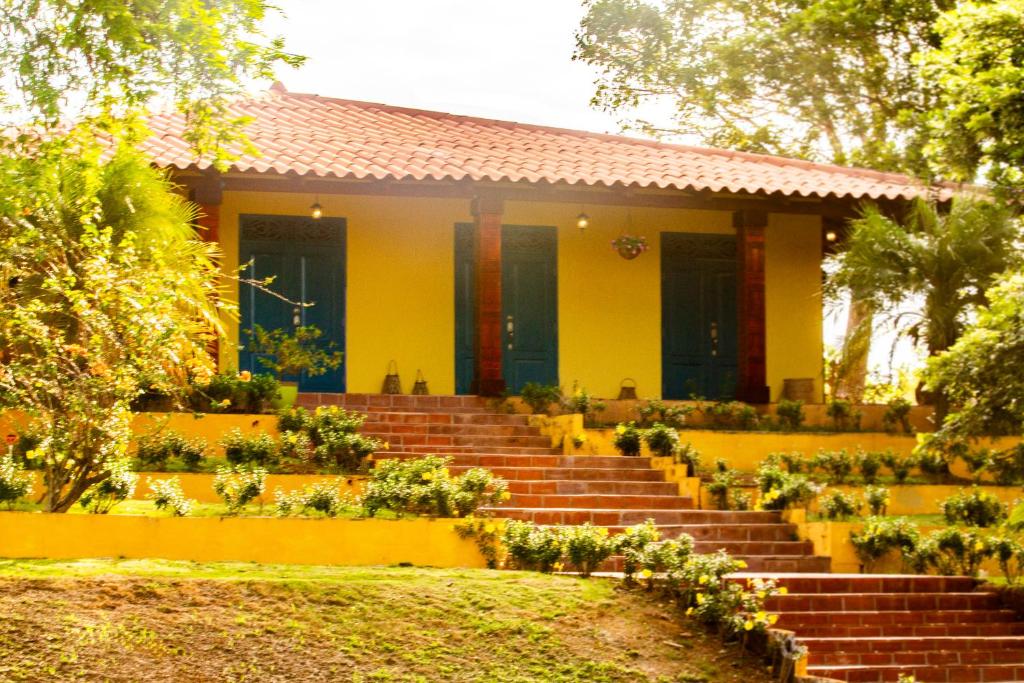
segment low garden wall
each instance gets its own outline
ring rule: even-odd
[[[0,512],[0,557],[62,559],[103,558],[148,558],[205,562],[234,561],[287,564],[386,565],[405,563],[420,566],[485,568],[486,564],[473,540],[458,538],[451,519],[363,520],[254,517],[155,517],[124,515],[83,515]]]
[[[971,484],[957,485],[937,485],[933,484],[907,485],[890,484],[885,486],[889,492],[889,504],[885,514],[893,516],[933,514],[941,514],[941,502],[963,490],[971,488]],[[1019,500],[1024,500],[1024,494],[1019,486],[980,486],[981,491],[994,496],[1012,508],[1014,503]],[[837,490],[852,494],[864,499],[864,486],[837,485],[827,487],[830,491]],[[817,500],[810,507],[811,512],[817,512]]]

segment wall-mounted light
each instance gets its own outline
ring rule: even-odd
[[[837,240],[838,236],[836,231],[829,229],[825,234],[825,238],[827,242],[833,243]]]
[[[317,200],[310,207],[310,214],[313,219],[316,220],[320,219],[323,215],[323,210],[321,206]]]
[[[581,211],[576,218],[576,226],[582,231],[586,230],[589,226],[589,216],[585,212]]]

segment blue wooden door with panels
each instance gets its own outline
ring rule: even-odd
[[[738,343],[737,290],[738,268],[735,236],[682,233],[661,233],[663,397],[669,399],[686,399],[697,397],[719,400],[733,398],[736,392],[738,369]]]
[[[272,276],[273,281],[268,288],[284,297],[287,301],[245,283],[240,284],[240,336],[239,369],[255,372],[267,372],[256,355],[247,350],[247,332],[255,323],[266,329],[293,329],[298,326],[315,326],[323,332],[319,342],[325,350],[333,343],[333,349],[343,351],[345,345],[346,221],[340,217],[315,219],[299,216],[243,215],[240,219],[240,264],[251,263],[243,272],[243,277],[259,281]],[[298,381],[300,392],[345,392],[345,362],[338,369],[319,376],[283,377],[287,381]],[[308,306],[297,306],[291,302],[313,304]]]

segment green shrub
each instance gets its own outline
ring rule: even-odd
[[[904,518],[892,519],[872,517],[867,520],[863,531],[850,533],[850,539],[856,553],[867,572],[871,572],[880,560],[894,552],[899,552],[904,557],[911,556],[917,548],[920,538],[920,533],[917,526]]]
[[[867,486],[865,494],[865,498],[871,515],[876,516],[885,516],[890,502],[890,493],[889,489],[881,486]]]
[[[321,407],[316,409],[309,418],[306,430],[314,449],[312,454],[318,467],[335,469],[343,473],[353,473],[361,470],[366,463],[366,458],[373,453],[384,448],[385,444],[378,440],[358,433],[366,419],[365,415],[347,411],[337,406]]]
[[[883,416],[883,424],[886,431],[894,432],[898,424],[906,434],[912,433],[912,428],[910,424],[909,417],[911,410],[911,403],[902,397],[897,397],[892,399],[888,403],[887,408]]]
[[[829,492],[819,500],[819,506],[822,513],[828,520],[845,520],[851,517],[858,515],[862,506],[855,496],[838,490]]]
[[[892,472],[897,484],[904,484],[917,463],[913,456],[902,457],[890,450],[882,454],[882,462]]]
[[[857,466],[863,479],[866,484],[874,484],[877,480],[878,474],[883,464],[881,454],[876,452],[866,451],[858,451],[856,456]]]
[[[709,427],[732,429],[754,429],[758,424],[758,414],[752,406],[738,401],[728,401],[724,402],[714,402],[702,407],[702,411],[707,418]]]
[[[91,514],[106,514],[115,506],[133,495],[137,484],[138,475],[131,471],[128,461],[118,460],[111,464],[108,477],[90,487],[80,499],[79,504]]]
[[[1001,572],[1006,579],[1008,585],[1013,586],[1017,584],[1020,579],[1024,562],[1024,545],[1011,536],[994,536],[989,539],[989,545],[993,556],[999,564]]]
[[[346,508],[346,498],[340,493],[339,481],[320,481],[308,485],[300,489],[285,492],[279,488],[274,491],[276,512],[278,516],[301,515],[307,515],[311,512],[319,513],[328,517],[335,517]]]
[[[149,480],[148,485],[151,491],[146,497],[153,501],[156,510],[169,510],[174,516],[183,517],[189,515],[193,508],[195,501],[186,498],[181,488],[179,477],[174,477],[167,479]]]
[[[32,474],[25,471],[24,467],[16,461],[11,453],[0,457],[0,503],[5,503],[10,510],[18,499],[32,495],[34,478]]]
[[[976,530],[948,527],[934,531],[924,539],[920,540],[914,552],[908,553],[911,565],[914,570],[922,573],[931,569],[942,575],[960,575],[977,577],[982,562],[994,555],[995,550],[988,538]]]
[[[570,413],[579,414],[583,415],[585,424],[592,424],[596,422],[596,415],[606,409],[606,404],[597,399],[584,388],[574,385],[574,390],[572,395],[564,399],[563,404],[564,408]]]
[[[627,583],[633,583],[639,570],[641,578],[648,579],[648,586],[652,587],[655,573],[665,573],[670,583],[679,581],[679,573],[693,552],[694,542],[692,537],[682,533],[678,538],[661,541],[653,520],[649,519],[642,524],[629,527],[620,534],[614,537],[616,551],[624,557],[624,578]]]
[[[790,473],[781,467],[777,459],[769,458],[759,465],[755,478],[761,497],[759,503],[760,507],[766,510],[781,510],[806,504],[818,494],[820,488],[809,480],[805,475]]]
[[[310,421],[310,414],[305,408],[299,407],[292,407],[279,410],[277,413],[277,428],[280,433],[289,432],[304,432],[308,430]]]
[[[992,472],[996,483],[1002,485],[1015,485],[1024,481],[1024,444],[1020,444],[1014,448],[998,453],[993,453],[988,465]]]
[[[642,565],[644,549],[650,544],[657,542],[660,538],[660,533],[652,519],[648,519],[643,523],[626,528],[623,532],[614,538],[617,545],[617,552],[623,556],[624,574],[627,582],[631,582],[637,571]]]
[[[223,436],[219,443],[224,449],[225,457],[232,466],[247,465],[252,465],[264,468],[274,465],[278,462],[278,448],[273,438],[262,432],[256,435],[246,436],[236,427]]]
[[[833,426],[836,431],[845,431],[850,428],[854,410],[851,402],[844,399],[830,399],[826,405],[826,414],[833,422]]]
[[[502,535],[502,541],[507,551],[509,562],[514,568],[539,571],[546,573],[562,570],[563,544],[561,529],[557,527],[543,527],[527,521],[509,520],[505,525]]]
[[[969,493],[962,490],[941,502],[940,507],[947,523],[951,525],[961,525],[977,527],[987,527],[994,526],[1004,520],[1008,515],[1006,506],[995,496],[974,486]]]
[[[196,471],[206,456],[208,447],[205,441],[198,439],[189,440],[174,431],[138,438],[135,455],[139,463],[140,469],[151,471],[165,471],[171,458],[177,458],[187,471]]]
[[[819,451],[813,460],[815,466],[827,474],[830,485],[843,484],[853,472],[854,466],[854,458],[844,449],[836,451]]]
[[[660,400],[653,399],[648,401],[643,405],[636,407],[640,417],[640,427],[647,427],[657,422],[680,430],[685,425],[686,419],[695,409],[690,406],[669,406]]]
[[[720,549],[715,554],[694,555],[686,562],[680,572],[680,584],[681,604],[687,606],[686,614],[708,625],[717,625],[732,617],[738,606],[738,596],[735,592],[741,589],[738,584],[725,582],[722,577],[742,569],[742,564]]]
[[[18,431],[15,436],[15,441],[11,448],[9,453],[17,464],[27,470],[39,468],[38,450],[44,441],[44,436],[36,431],[28,430],[30,431]]]
[[[813,465],[813,463],[809,461],[799,452],[786,453],[772,454],[768,457],[776,456],[790,473],[798,474],[807,471],[809,472]]]
[[[681,464],[687,465],[687,476],[696,476],[700,463],[700,453],[689,441],[684,444],[681,444],[674,456],[674,462]]]
[[[485,505],[493,505],[509,498],[506,481],[493,476],[487,469],[475,468],[458,477],[451,477],[448,470],[451,458],[429,456],[411,460],[389,459],[379,462],[371,472],[362,497],[362,503],[367,515],[373,517],[380,509],[388,509],[400,516],[405,514],[424,515],[436,517],[465,517]]]
[[[801,400],[791,400],[783,399],[778,402],[776,409],[776,415],[783,429],[787,429],[791,431],[795,431],[799,429],[803,423],[805,418],[803,411],[804,402]]]
[[[983,448],[981,449],[971,450],[964,454],[962,458],[975,484],[980,483],[984,472],[988,469],[991,462],[993,453],[990,449]]]
[[[562,392],[560,387],[556,385],[544,385],[532,382],[527,382],[521,390],[521,399],[530,409],[533,414],[547,414],[551,405],[560,403],[562,399]]]
[[[615,429],[615,435],[613,439],[613,444],[618,451],[624,456],[639,456],[641,451],[642,432],[633,421],[628,423],[620,423]]]
[[[251,466],[247,468],[229,467],[221,467],[217,469],[213,483],[213,488],[215,492],[224,502],[227,508],[228,514],[236,514],[243,510],[245,506],[262,495],[265,490],[267,472],[264,468]]]
[[[711,482],[705,486],[716,509],[721,510],[730,510],[730,494],[739,477],[738,472],[730,468],[724,460],[718,459],[715,464],[715,470],[712,475]]]
[[[609,557],[615,552],[616,544],[609,536],[607,528],[591,526],[588,522],[581,525],[572,525],[564,527],[560,532],[566,558],[577,571],[584,577],[588,577]]]
[[[653,455],[664,456],[671,456],[677,453],[681,446],[679,435],[675,429],[656,422],[653,426],[647,429],[642,431],[642,437]]]
[[[198,412],[235,413],[263,413],[279,395],[280,384],[272,375],[228,372],[214,375],[204,384],[194,384],[186,398],[187,406]]]

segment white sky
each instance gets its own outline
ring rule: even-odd
[[[603,132],[619,132],[616,117],[592,109],[588,104],[593,92],[594,70],[572,59],[575,31],[584,13],[579,0],[277,0],[286,18],[276,17],[266,24],[271,34],[284,35],[289,50],[307,56],[307,63],[300,70],[282,69],[278,76],[289,90],[463,114]]]

